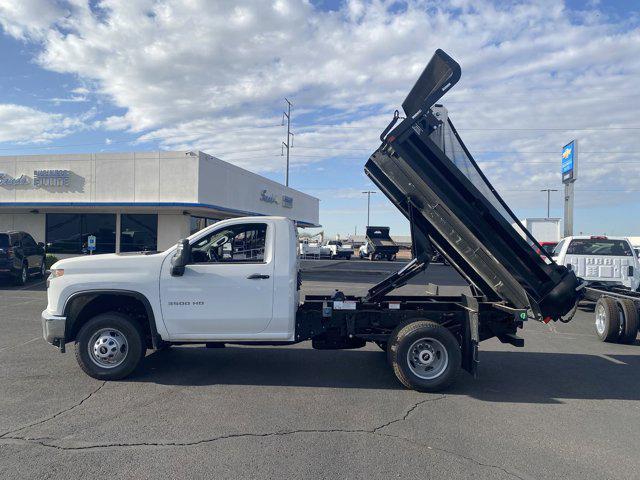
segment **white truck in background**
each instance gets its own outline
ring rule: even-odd
[[[590,236],[570,236],[561,240],[553,251],[553,260],[560,265],[566,266],[575,272],[577,276],[591,285],[596,285],[602,288],[621,287],[636,292],[640,286],[640,278],[639,261],[628,238],[624,237]]]
[[[559,242],[561,238],[561,218],[526,218],[521,220],[521,224],[528,230],[539,243],[555,242]],[[512,224],[524,239],[525,237],[524,233],[520,231],[516,223]]]
[[[332,240],[327,243],[326,247],[328,247],[330,251],[330,259],[338,259],[342,258],[348,260],[350,260],[353,254],[353,249],[352,245],[348,244],[344,244],[341,240]]]

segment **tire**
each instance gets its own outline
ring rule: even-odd
[[[639,322],[640,324],[638,310],[633,300],[627,299],[622,299],[618,302],[618,306],[622,315],[623,322],[621,334],[619,339],[620,343],[631,344],[635,342],[638,332]]]
[[[46,274],[46,258],[44,257],[43,256],[42,260],[39,273],[38,275],[40,278],[44,278]]]
[[[617,303],[614,299],[607,297],[602,297],[597,300],[595,311],[595,326],[596,334],[601,341],[606,342],[617,342],[620,335],[620,314]]]
[[[29,275],[27,266],[24,262],[17,276],[15,277],[14,282],[17,286],[23,286],[27,283]]]
[[[115,312],[110,312],[95,316],[85,323],[76,336],[75,349],[76,359],[80,367],[87,375],[100,380],[118,380],[126,377],[134,371],[145,354],[144,337],[140,324],[132,320],[128,316]],[[105,349],[103,352],[91,353],[90,349],[95,351],[96,344]],[[109,351],[115,347],[110,342],[111,338],[115,343],[116,350]],[[99,353],[103,357],[98,357]],[[111,360],[112,364],[108,365]]]
[[[448,329],[434,322],[421,320],[399,325],[390,337],[387,353],[389,362],[397,378],[405,387],[423,392],[434,392],[442,390],[449,386],[454,380],[461,366],[461,351],[458,341]]]

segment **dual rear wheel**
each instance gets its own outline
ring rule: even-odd
[[[633,343],[636,339],[640,324],[640,320],[637,307],[633,301],[629,299],[615,299],[611,297],[602,297],[598,299],[595,308],[595,326],[596,334],[600,340],[604,342],[621,343]]]

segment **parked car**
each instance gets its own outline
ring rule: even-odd
[[[553,260],[560,265],[564,265],[573,270],[577,276],[583,279],[592,286],[596,285],[601,288],[620,287],[635,291],[640,287],[640,267],[638,259],[628,239],[624,237],[586,236],[573,236],[562,239],[555,248],[553,252]]]
[[[30,275],[35,275],[44,276],[46,269],[44,243],[36,243],[32,236],[26,232],[16,231],[10,231],[8,232],[0,233],[0,277],[10,277],[17,285],[24,285],[27,281]]]
[[[550,256],[552,256],[554,250],[558,243],[559,242],[551,241],[547,241],[543,242],[539,242],[539,244],[546,253]],[[536,252],[540,255],[544,257],[544,254],[540,249],[536,247]]]

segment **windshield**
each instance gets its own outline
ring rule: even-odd
[[[624,256],[633,256],[632,250],[627,242],[623,240],[605,239],[573,239],[569,245],[567,250],[567,254],[584,255]]]
[[[6,234],[0,234],[0,248],[7,248],[9,245],[9,236]]]

